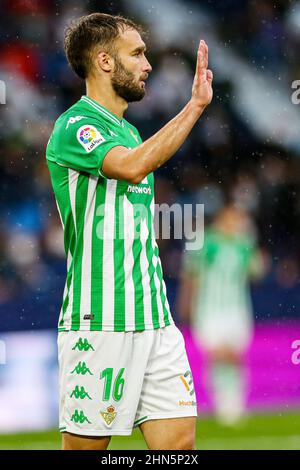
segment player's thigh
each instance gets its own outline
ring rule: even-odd
[[[92,437],[76,435],[71,433],[63,432],[62,435],[62,450],[106,450],[109,444],[110,440],[110,436],[104,437]]]
[[[110,332],[96,331],[92,332],[71,331],[59,333],[60,399],[60,416],[59,425],[60,431],[81,437],[95,437],[99,438],[116,435],[131,435],[143,383],[144,373],[152,343],[145,344],[144,335],[140,336],[139,341],[134,341],[134,334],[130,332]],[[78,441],[69,439],[71,443]]]
[[[180,418],[197,417],[197,406],[192,374],[185,347],[183,335],[175,325],[171,325],[156,331],[155,335],[155,339],[144,377],[143,386],[138,408],[135,419],[135,425],[148,421]]]
[[[143,435],[147,445],[150,450],[195,450],[196,441],[196,417],[183,417],[181,418],[159,419],[146,421],[140,425],[140,429]]]

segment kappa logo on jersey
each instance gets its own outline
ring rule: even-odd
[[[83,116],[77,115],[79,116],[71,117],[70,117],[67,124],[66,129],[68,129],[69,125],[72,124],[73,124],[77,122],[82,119],[86,118],[87,117]]]
[[[90,152],[99,145],[105,141],[105,139],[95,127],[91,125],[84,125],[79,128],[77,132],[77,138],[79,142],[88,153]]]

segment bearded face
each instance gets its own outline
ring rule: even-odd
[[[142,78],[136,79],[133,73],[125,68],[118,56],[114,56],[115,64],[115,69],[113,74],[111,83],[116,94],[122,98],[127,102],[131,102],[140,101],[145,95],[145,88],[143,83]]]

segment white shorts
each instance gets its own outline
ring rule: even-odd
[[[58,333],[59,378],[60,388],[60,414],[59,427],[61,432],[70,432],[78,435],[97,436],[130,435],[133,428],[148,420],[197,416],[197,407],[192,375],[186,353],[183,336],[175,324],[160,329],[137,332],[67,331]]]
[[[209,350],[214,350],[223,347],[227,347],[238,353],[243,353],[249,346],[253,336],[253,320],[251,315],[247,312],[239,312],[225,313],[220,312],[220,314],[208,316],[203,318],[194,325],[194,333],[197,339],[204,349]]]

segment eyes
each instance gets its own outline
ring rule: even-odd
[[[142,49],[140,50],[138,50],[135,52],[133,54],[134,57],[139,57],[144,56],[144,55],[146,51]]]

